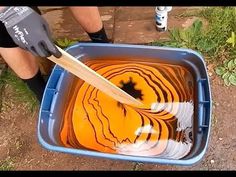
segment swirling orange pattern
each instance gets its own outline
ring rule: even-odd
[[[109,153],[114,153],[139,156],[152,156],[176,159],[179,159],[187,155],[191,149],[193,141],[191,136],[192,132],[193,112],[193,91],[194,89],[193,78],[190,72],[182,66],[172,65],[147,61],[120,59],[92,59],[83,62],[88,66],[116,85],[122,88],[122,84],[127,83],[132,79],[134,89],[141,91],[142,97],[138,98],[145,106],[137,108],[131,106],[118,103],[118,102],[92,86],[77,78],[72,89],[70,100],[66,109],[63,122],[60,133],[61,143],[67,147],[78,148]]]

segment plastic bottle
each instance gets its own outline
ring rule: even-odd
[[[167,30],[167,24],[168,16],[168,12],[172,10],[172,6],[156,6],[155,10],[156,14],[155,18],[156,20],[156,27],[158,31],[162,32]]]

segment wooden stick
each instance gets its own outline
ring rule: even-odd
[[[95,87],[106,94],[110,96],[114,99],[122,103],[135,106],[139,106],[144,105],[139,101],[137,100],[115,85],[111,82],[106,79],[93,70],[65,51],[59,47],[57,45],[57,47],[62,54],[61,58],[57,58],[52,55],[52,56],[48,57],[48,59],[52,61],[83,80],[88,83]]]

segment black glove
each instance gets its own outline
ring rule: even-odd
[[[43,18],[31,8],[26,6],[9,6],[11,7],[6,7],[0,14],[0,19],[4,24],[9,34],[17,45],[22,48],[27,50],[37,56],[46,57],[53,55],[58,58],[62,55],[56,47],[51,38],[51,36],[49,28],[47,23],[45,19]]]

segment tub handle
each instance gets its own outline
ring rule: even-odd
[[[56,80],[55,86],[53,87],[47,88],[47,85],[45,91],[44,96],[47,97],[47,100],[43,101],[42,110],[44,112],[48,112],[50,118],[52,114],[54,109],[57,98],[58,92],[58,88],[61,84],[62,78],[64,72],[63,71],[65,70],[54,68],[54,72],[58,72],[59,74],[60,75],[55,75],[54,78],[49,78],[52,79]],[[48,82],[50,82],[49,80]]]
[[[207,123],[209,120],[207,113],[208,114],[210,110],[210,96],[208,83],[207,79],[199,79],[197,85],[198,83],[198,127],[199,129],[197,130],[201,131],[205,128],[208,128],[209,126],[209,124]]]

